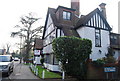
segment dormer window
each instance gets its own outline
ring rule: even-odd
[[[65,11],[63,11],[63,19],[66,20],[70,20],[71,18],[71,12]]]

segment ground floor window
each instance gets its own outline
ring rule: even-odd
[[[50,55],[44,55],[45,63],[49,63],[50,61]]]
[[[59,63],[56,57],[52,54],[47,54],[49,55],[44,55],[45,63],[51,64],[54,65],[60,64]]]
[[[54,60],[53,58],[54,62],[53,60],[54,64],[54,65],[58,65],[59,63],[58,59],[54,56]]]

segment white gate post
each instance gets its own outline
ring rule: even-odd
[[[42,79],[46,78],[45,77],[45,71],[43,69],[42,75]]]
[[[65,72],[63,70],[62,74],[62,78],[64,81],[65,77]]]
[[[36,75],[38,75],[38,68],[36,68]]]

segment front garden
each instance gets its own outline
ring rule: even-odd
[[[39,65],[37,66],[38,70],[38,75],[41,79],[42,77],[42,73],[44,69],[45,72],[45,78],[62,78],[61,74],[52,72],[46,69],[42,68],[43,67]]]
[[[59,73],[52,72],[44,68],[40,65],[36,65],[30,64],[31,71],[37,76],[40,78],[43,78],[43,70],[44,72],[44,79],[53,78],[62,78],[61,74]]]
[[[114,58],[114,54],[112,48],[109,47],[108,49],[108,53],[104,55],[106,55],[106,57],[99,59],[98,59],[94,61],[90,61],[89,56],[91,54],[92,44],[91,40],[87,39],[83,39],[75,37],[60,37],[55,39],[54,38],[52,45],[54,53],[54,54],[58,60],[59,61],[61,62],[62,72],[63,70],[66,74],[66,75],[74,77],[78,79],[106,79],[107,76],[107,79],[112,77],[114,78],[113,75],[114,75],[113,72],[108,72],[110,73],[105,72],[104,68],[108,68],[108,67],[112,68],[116,68],[115,72],[116,71],[117,71],[119,66],[117,65],[116,64],[116,60]],[[37,74],[38,77],[43,78],[42,73],[43,75],[43,70],[45,74],[44,78],[62,78],[62,77],[60,73],[50,72],[49,70],[42,68],[43,67],[39,65],[35,66],[35,69],[36,67],[38,73]],[[42,62],[42,66],[43,65],[44,59],[43,61],[44,57],[43,57],[41,64]]]

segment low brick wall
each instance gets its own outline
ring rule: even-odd
[[[105,68],[101,67],[97,67],[95,66],[91,63],[89,63],[88,66],[87,79],[104,79],[105,78],[104,75],[103,69]]]
[[[89,64],[88,62],[88,68],[87,79],[118,79],[120,76],[120,64],[116,63],[118,64],[115,63],[112,63],[106,64],[100,67],[93,65],[91,61]],[[107,72],[109,73],[104,72],[104,67],[115,67],[116,68],[116,72]]]

